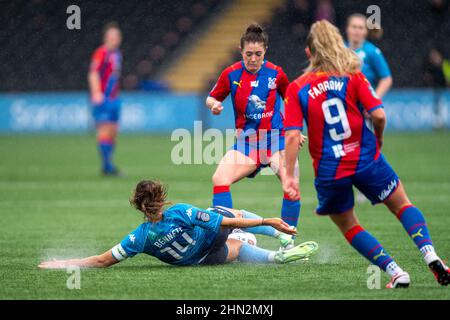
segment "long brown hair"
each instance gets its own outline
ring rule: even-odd
[[[130,204],[136,209],[142,212],[147,215],[148,214],[152,215],[157,214],[162,211],[164,206],[171,202],[166,201],[167,195],[167,187],[159,182],[155,181],[147,180],[141,180],[137,185],[130,199]]]
[[[314,71],[319,71],[339,74],[354,73],[360,69],[361,63],[359,57],[350,49],[346,47],[342,36],[337,28],[326,20],[321,20],[312,25],[307,38],[307,46],[311,52],[310,63],[306,70],[307,72]]]

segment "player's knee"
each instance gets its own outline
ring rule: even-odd
[[[216,171],[213,175],[212,178],[212,182],[214,186],[225,185],[231,185],[231,182],[229,178],[228,178],[224,175],[219,172]]]
[[[227,262],[230,262],[235,260],[238,259],[241,248],[243,244],[243,242],[239,240],[233,239],[228,239],[226,243],[228,249]]]

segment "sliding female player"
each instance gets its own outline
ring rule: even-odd
[[[80,259],[43,261],[38,267],[47,269],[60,268],[65,268],[69,266],[92,267],[107,267],[134,256],[140,253],[151,255],[168,264],[181,266],[190,265],[207,265],[222,264],[236,260],[248,263],[276,263],[283,264],[302,259],[306,259],[319,248],[315,242],[306,242],[289,250],[281,251],[271,251],[260,248],[249,241],[242,241],[242,238],[249,238],[244,232],[260,234],[277,237],[282,233],[293,235],[297,232],[291,229],[288,224],[277,218],[263,218],[253,213],[243,210],[236,210],[219,207],[203,210],[188,204],[177,204],[165,210],[167,190],[164,186],[157,182],[145,180],[138,183],[130,202],[135,208],[143,213],[146,221],[129,234],[118,244],[103,254]],[[234,228],[244,228],[238,231]]]
[[[350,244],[362,255],[393,277],[386,287],[392,288],[409,286],[410,280],[409,274],[402,270],[377,240],[360,226],[354,211],[354,203],[353,186],[360,190],[373,204],[384,203],[399,220],[422,254],[424,259],[441,285],[447,285],[450,281],[450,271],[435,252],[425,219],[420,210],[411,204],[397,175],[380,152],[386,119],[381,100],[377,98],[371,85],[359,70],[360,62],[357,56],[349,49],[345,47],[342,37],[336,27],[325,21],[319,21],[312,25],[307,41],[306,53],[310,61],[309,66],[304,74],[289,85],[286,95],[285,128],[286,132],[286,157],[287,175],[283,186],[285,191],[292,198],[298,198],[299,192],[298,179],[294,176],[294,171],[304,119],[308,126],[309,148],[313,161],[316,178],[315,183],[319,204],[316,211],[320,215],[328,215],[343,233]],[[363,111],[369,112],[374,125],[374,133],[365,125]]]
[[[282,68],[264,59],[268,44],[268,36],[258,24],[251,24],[241,38],[240,45],[242,60],[228,67],[223,71],[214,87],[206,100],[206,105],[211,111],[213,115],[219,115],[223,109],[222,103],[229,94],[231,94],[235,117],[237,131],[235,144],[225,155],[220,162],[212,178],[213,186],[213,205],[233,208],[230,185],[246,177],[253,178],[264,167],[269,166],[281,180],[285,174],[284,159],[284,141],[283,116],[280,109],[289,81]],[[300,201],[292,199],[285,194],[283,199],[281,214],[282,219],[295,228],[297,225],[300,212]],[[281,241],[282,248],[291,247],[295,241],[291,238]]]
[[[96,49],[93,55],[89,71],[88,77],[90,92],[93,117],[94,117],[97,134],[97,143],[102,162],[102,174],[109,176],[117,176],[119,172],[112,162],[112,157],[116,142],[120,112],[119,87],[122,56],[119,49],[122,39],[121,31],[116,23],[108,23],[104,29],[104,34],[103,45]]]

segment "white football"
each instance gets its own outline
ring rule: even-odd
[[[254,234],[246,232],[243,231],[239,229],[235,229],[228,237],[230,239],[235,239],[243,242],[252,245],[256,246],[257,242],[257,240]]]

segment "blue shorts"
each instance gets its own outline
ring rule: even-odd
[[[321,215],[338,214],[346,211],[354,207],[354,202],[353,185],[370,200],[373,205],[386,201],[395,191],[399,184],[399,177],[381,154],[380,157],[365,169],[351,176],[333,181],[323,181],[316,179],[315,183],[319,204],[316,210],[317,214]]]
[[[277,152],[285,149],[285,139],[283,130],[272,130],[274,131],[258,138],[254,137],[239,137],[235,139],[235,143],[231,149],[238,151],[256,162],[257,166],[256,170],[246,177],[250,178],[254,178],[261,170],[261,169],[270,165],[270,160],[271,156]]]
[[[119,121],[121,108],[121,101],[117,99],[112,101],[106,100],[101,104],[92,106],[92,112],[94,120],[96,125],[107,122],[112,123],[116,123]]]
[[[215,240],[210,251],[206,257],[200,264],[203,265],[215,265],[222,264],[226,263],[226,261],[228,254],[228,248],[226,244],[228,237],[232,232],[232,228],[221,228],[220,231]],[[236,217],[232,213],[225,209],[218,207],[214,207],[209,209],[226,217],[231,218]]]

